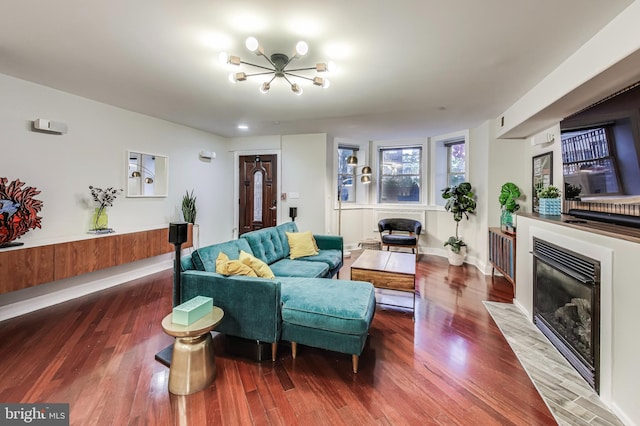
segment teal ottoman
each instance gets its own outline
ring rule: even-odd
[[[296,359],[297,343],[352,355],[353,372],[357,374],[359,357],[363,349],[374,314],[376,304],[373,284],[367,282],[310,278],[283,278],[281,287],[282,317],[282,330],[281,339],[290,341],[292,346],[292,356]]]

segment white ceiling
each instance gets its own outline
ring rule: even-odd
[[[376,140],[432,136],[475,126],[498,116],[634,0],[327,0],[323,1],[157,0],[0,0],[0,72],[78,95],[225,136],[320,133],[349,138]],[[296,62],[297,67],[309,66],[332,59],[338,67],[327,90],[305,84],[303,96],[295,96],[283,80],[276,81],[267,95],[259,93],[260,78],[232,85],[227,78],[230,70],[217,63],[217,54],[223,50],[259,64],[262,60],[246,50],[244,41],[249,34],[258,37],[267,54],[292,52],[296,42],[303,38],[309,45],[309,54]],[[249,131],[236,130],[239,123],[249,124]]]

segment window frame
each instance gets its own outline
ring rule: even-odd
[[[337,149],[337,156],[338,160],[337,165],[336,197],[335,200],[339,202],[343,188],[349,185],[339,185],[350,177],[352,184],[349,186],[353,189],[349,192],[353,196],[346,199],[342,199],[342,203],[346,203],[355,204],[357,201],[357,188],[355,184],[356,183],[357,167],[350,167],[346,165],[346,160],[349,155],[345,156],[341,158],[341,151],[351,150],[351,155],[358,157],[359,146],[345,144],[339,143]],[[344,169],[342,167],[341,161],[344,157]],[[349,171],[346,173],[342,173],[341,170],[345,170]]]
[[[424,195],[423,188],[425,183],[424,178],[425,175],[424,170],[425,147],[423,143],[418,143],[414,144],[394,145],[381,145],[377,147],[377,196],[376,198],[377,204],[386,204],[409,205],[422,204]],[[419,199],[415,200],[410,199],[406,200],[383,200],[383,181],[386,176],[397,176],[413,178],[417,177],[419,183],[417,195]],[[419,150],[419,157],[417,164],[419,169],[417,173],[405,173],[392,175],[384,173],[384,165],[383,161],[384,153],[390,151],[400,151],[406,149]]]
[[[467,155],[466,144],[464,139],[454,141],[446,142],[445,141],[444,145],[447,151],[447,186],[452,186],[452,176],[462,176],[461,182],[465,182],[467,179]],[[463,145],[464,151],[464,172],[452,172],[452,158],[453,160],[452,151],[453,146]]]

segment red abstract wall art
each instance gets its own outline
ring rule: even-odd
[[[10,243],[14,240],[20,237],[32,229],[41,228],[41,217],[37,216],[43,205],[42,201],[32,198],[41,192],[32,187],[21,188],[26,184],[17,179],[8,184],[8,179],[5,177],[0,177],[0,248],[17,245],[21,245],[23,243]]]

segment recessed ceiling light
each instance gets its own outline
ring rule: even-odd
[[[237,129],[242,130],[248,130],[249,128],[249,126],[245,124],[239,124],[237,127]]]

